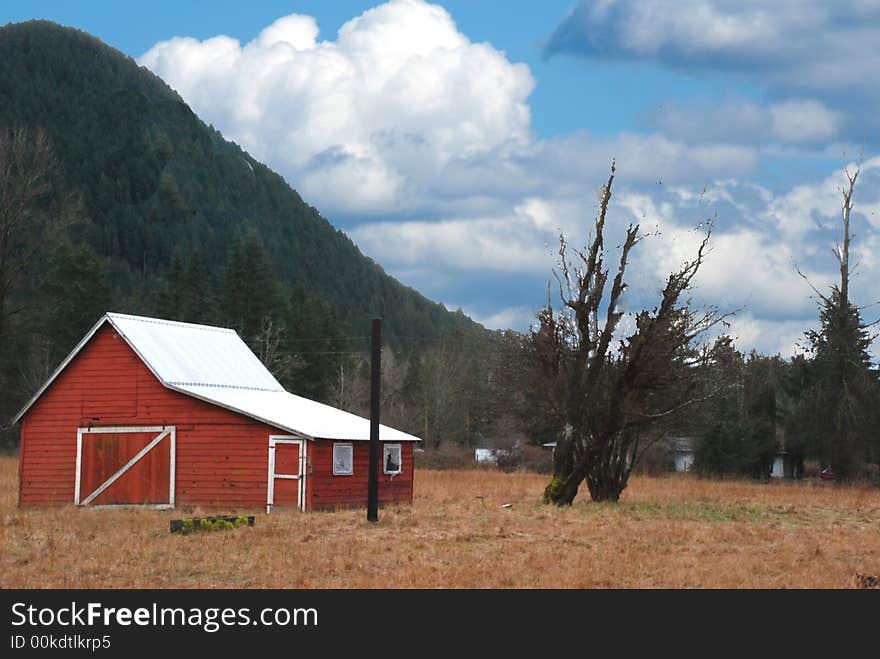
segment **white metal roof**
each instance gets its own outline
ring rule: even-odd
[[[284,391],[242,390],[237,389],[191,386],[174,387],[179,391],[246,415],[291,432],[313,438],[345,440],[369,440],[370,430],[369,419]],[[420,441],[419,438],[380,424],[380,441]]]
[[[283,387],[260,361],[234,330],[137,316],[109,313],[105,316],[165,386],[173,387],[194,385],[275,391],[284,391]]]
[[[17,422],[46,390],[105,322],[109,322],[164,386],[299,435],[312,439],[369,440],[370,424],[368,419],[287,392],[242,340],[234,330],[123,314],[106,313],[86,335],[15,418],[12,423]],[[418,437],[381,425],[380,441],[421,441]]]

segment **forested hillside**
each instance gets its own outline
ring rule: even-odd
[[[386,341],[395,353],[397,367],[426,359],[429,351],[452,346],[478,354],[499,338],[458,312],[450,312],[392,278],[299,196],[282,178],[198,118],[176,92],[129,57],[81,31],[42,21],[0,27],[0,155],[5,163],[16,163],[4,181],[7,193],[0,216],[5,228],[0,246],[0,350],[3,382],[0,409],[4,424],[87,329],[107,310],[235,326],[283,381],[301,393],[356,409],[354,378],[363,369],[359,354],[368,344],[364,337],[374,314],[385,317]],[[430,425],[426,410],[417,413],[421,430]],[[424,382],[414,383],[410,374],[412,397]],[[458,380],[449,390],[468,389]]]

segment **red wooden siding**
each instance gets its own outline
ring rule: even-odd
[[[283,479],[276,479],[274,486],[274,499],[273,510],[278,509],[288,509],[292,510],[298,508],[298,499],[299,483],[297,480]]]
[[[363,441],[353,442],[353,474],[348,476],[333,476],[332,471],[333,441],[320,440],[308,444],[310,460],[314,474],[307,482],[308,508],[317,510],[366,505],[368,484],[369,450],[368,443]],[[383,453],[380,447],[379,484],[379,494],[380,506],[392,503],[408,503],[412,501],[413,481],[412,442],[401,443],[402,468],[401,473],[393,476],[384,474],[381,462]]]
[[[22,419],[20,455],[20,505],[73,504],[75,481],[77,428],[108,426],[176,426],[176,505],[201,505],[221,507],[265,507],[267,494],[269,435],[286,435],[286,432],[164,387],[111,326],[101,328]],[[354,441],[354,475],[332,476],[332,441],[318,440],[306,444],[308,460],[306,487],[307,509],[366,505],[367,487],[368,443]],[[380,473],[380,504],[412,501],[413,482],[412,443],[402,443],[402,473],[393,477]],[[162,452],[133,468],[136,478],[149,478],[148,472],[161,480],[143,492],[131,483],[110,486],[94,503],[108,502],[124,496],[152,497],[169,483],[161,474]],[[89,486],[81,486],[81,498],[89,495],[88,487],[108,470],[104,467],[89,467]],[[277,479],[275,496],[286,496],[282,479]],[[101,435],[86,434],[84,444]],[[121,465],[125,463],[122,454],[113,459]],[[167,446],[164,439],[154,450]],[[131,446],[122,451],[133,456]]]
[[[298,475],[300,471],[300,466],[299,445],[295,444],[280,443],[276,446],[275,461],[275,473],[283,475]]]

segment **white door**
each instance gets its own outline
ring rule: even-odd
[[[288,507],[305,511],[306,495],[306,441],[298,438],[279,436],[270,436],[269,441],[267,499],[267,513],[276,507]]]

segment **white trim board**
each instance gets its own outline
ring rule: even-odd
[[[387,443],[383,443],[382,463],[383,474],[394,476],[401,474],[403,470],[403,458],[402,445],[399,443]],[[398,469],[395,471],[391,471],[387,470],[387,462],[389,451],[397,450],[398,462]]]
[[[354,472],[354,457],[353,442],[333,442],[332,451],[332,468],[331,472],[333,476],[337,476],[344,477],[353,476]],[[350,470],[346,472],[342,471],[337,471],[336,460],[336,453],[337,449],[348,449],[350,464]]]
[[[169,469],[169,499],[167,503],[151,504],[116,504],[125,507],[162,507],[173,508],[175,504],[176,440],[176,426],[106,426],[104,427],[82,427],[77,429],[77,449],[75,483],[74,504],[78,506],[87,506],[121,477],[147,454],[168,436],[170,444]],[[159,433],[151,441],[121,468],[83,499],[81,489],[82,459],[84,435],[95,434],[118,434],[149,433],[154,432]],[[94,507],[110,507],[113,505],[99,506]]]

